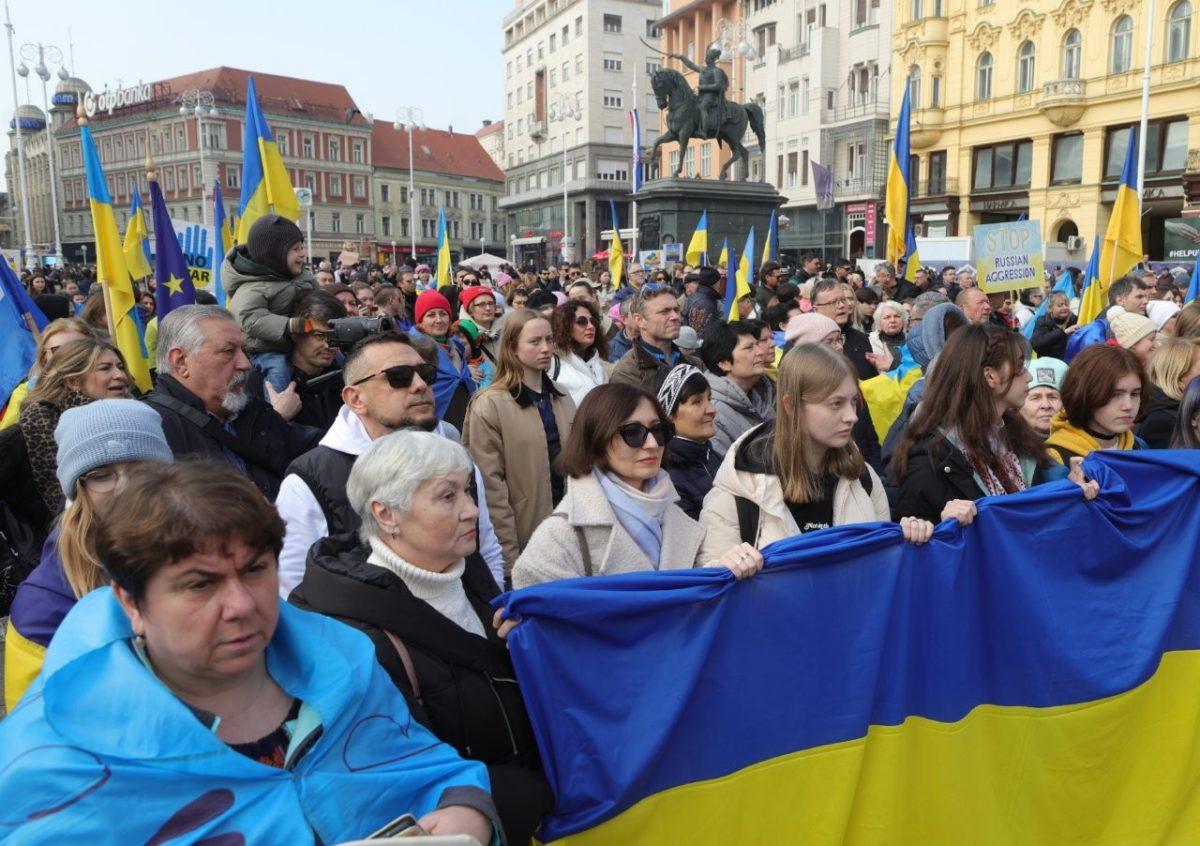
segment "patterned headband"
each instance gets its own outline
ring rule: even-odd
[[[667,417],[673,414],[680,395],[685,384],[694,375],[703,375],[700,370],[690,364],[680,364],[671,369],[663,384],[658,391],[657,398]]]

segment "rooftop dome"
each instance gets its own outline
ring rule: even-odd
[[[82,80],[74,77],[69,77],[59,82],[51,99],[53,107],[73,107],[77,105],[83,95],[91,90],[89,85]]]
[[[22,130],[29,131],[42,131],[46,126],[46,118],[44,112],[39,108],[31,104],[19,106],[14,117],[10,122],[10,129],[15,129],[19,119]]]

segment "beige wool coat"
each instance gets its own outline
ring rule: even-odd
[[[651,561],[617,519],[599,482],[590,476],[568,479],[566,493],[554,511],[536,530],[512,570],[513,586],[518,588],[560,579],[586,576],[580,546],[580,529],[591,559],[593,576],[660,569],[685,569],[709,563],[701,555],[705,531],[673,502],[667,509],[664,521],[661,563]]]

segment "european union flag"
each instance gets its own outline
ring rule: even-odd
[[[150,188],[155,245],[155,264],[154,273],[156,284],[155,294],[158,318],[160,322],[173,308],[196,303],[196,293],[184,256],[173,227],[161,190],[156,181],[150,180]]]
[[[43,313],[33,301],[6,260],[0,259],[0,337],[4,337],[4,342],[0,347],[0,402],[6,400],[13,390],[26,376],[35,359],[37,341],[26,317],[30,316],[40,332],[49,322]]]

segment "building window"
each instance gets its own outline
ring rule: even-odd
[[[334,212],[331,216],[331,230],[336,233],[340,233],[342,231],[341,224],[341,217],[340,213]]]
[[[789,152],[787,155],[787,174],[786,181],[787,187],[797,187],[798,179],[799,156],[797,152]]]
[[[380,186],[380,200],[385,203],[390,201],[390,185],[386,183],[382,183]]]
[[[365,183],[365,177],[353,177],[352,187],[353,193],[353,197],[358,198],[365,198],[366,194]]]
[[[786,115],[786,87],[783,85],[778,86],[777,113],[777,119],[783,119]]]
[[[622,59],[620,54],[610,53],[605,53],[603,57],[603,68],[607,71],[620,71],[622,68]]]
[[[607,108],[622,108],[622,93],[618,90],[606,89],[603,93],[603,105]]]
[[[1035,69],[1036,51],[1032,41],[1026,40],[1020,46],[1018,50],[1017,83],[1017,93],[1026,93],[1032,90],[1035,84]]]
[[[406,205],[409,203],[409,194],[407,186],[401,186],[400,203]]]
[[[1133,23],[1131,18],[1127,15],[1123,15],[1114,22],[1111,32],[1110,73],[1124,73],[1130,71],[1132,59],[1132,45]]]
[[[1032,161],[1032,141],[1023,140],[982,147],[974,148],[973,190],[1003,189],[1013,187],[1029,187]]]
[[[576,57],[575,64],[575,73],[578,75],[583,73],[583,69],[584,65],[582,53]]]
[[[792,82],[788,84],[787,101],[787,117],[794,117],[797,115],[799,108],[800,91],[798,82]]]
[[[338,174],[331,175],[329,180],[330,186],[330,196],[340,197],[342,194],[342,177]]]
[[[506,63],[506,78],[511,78],[513,74],[513,64],[511,60]]]
[[[1053,139],[1051,184],[1059,184],[1080,183],[1082,179],[1083,144],[1084,138],[1082,133],[1056,135]]]
[[[304,174],[303,180],[306,188],[310,191],[315,192],[316,188],[316,182],[315,175],[311,173]]]
[[[1190,21],[1192,10],[1190,0],[1180,0],[1168,11],[1168,23],[1166,43],[1166,61],[1170,63],[1182,61],[1188,57],[1190,49]]]
[[[165,172],[165,191],[174,191],[175,187],[174,181],[174,171],[168,168]]]
[[[909,95],[912,108],[921,109],[921,68],[915,65],[909,68]]]
[[[712,154],[711,145],[706,143],[701,146],[701,154],[700,177],[707,177],[710,175],[712,160]]]
[[[811,85],[809,77],[804,77],[802,80],[800,96],[800,113],[806,115],[809,113],[811,93]]]
[[[277,131],[275,134],[276,145],[281,155],[285,157],[290,155],[289,133],[282,131]]]
[[[556,33],[551,33],[549,37],[549,52],[553,53],[556,49],[557,43],[557,37]]]
[[[1147,176],[1163,173],[1181,172],[1185,167],[1187,151],[1187,119],[1178,117],[1149,122],[1147,132],[1146,158],[1145,171]],[[1107,132],[1104,179],[1114,180],[1120,177],[1132,128],[1125,126],[1111,129]]]
[[[356,214],[355,221],[355,234],[365,234],[365,220],[363,214]]]
[[[233,189],[240,189],[240,170],[236,167],[230,166],[226,166],[225,175],[226,173],[226,187]]]
[[[801,152],[800,177],[802,186],[807,186],[809,183],[809,174],[810,170],[809,151],[806,149]]]
[[[919,20],[924,17],[923,10],[923,0],[911,0],[911,20]]]
[[[353,162],[360,164],[364,163],[364,147],[363,143],[359,141],[353,142],[352,152]]]
[[[655,20],[646,20],[646,36],[652,39],[656,39],[660,37],[660,29],[655,24]]]
[[[942,77],[939,75],[933,75],[931,78],[931,86],[930,107],[939,109],[942,105]]]
[[[314,139],[310,136],[307,135],[303,137],[302,142],[303,156],[310,159],[314,157]]]
[[[575,18],[575,31],[574,33],[576,37],[581,37],[583,34],[583,18],[584,17],[580,16]]]
[[[618,15],[605,14],[603,17],[603,30],[608,33],[620,33],[622,30],[622,18]]]
[[[390,237],[392,233],[391,228],[391,218],[388,216],[382,216],[381,223],[382,235],[386,237]]]
[[[1071,29],[1064,35],[1062,50],[1061,75],[1063,79],[1079,79],[1081,70],[1081,35],[1078,29]]]
[[[930,152],[928,164],[928,182],[926,196],[934,196],[946,193],[946,171],[947,155],[946,151]]]
[[[330,138],[328,145],[328,157],[330,161],[336,162],[341,160],[340,140]]]
[[[984,52],[978,57],[976,65],[976,100],[981,102],[992,98],[992,82],[993,60],[991,52]]]
[[[401,237],[409,237],[409,218],[401,218],[401,231],[400,233]]]
[[[569,40],[569,35],[570,29],[569,25],[564,25],[561,32],[562,38],[562,43],[564,47],[568,44]]]

